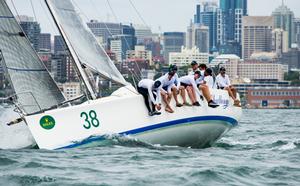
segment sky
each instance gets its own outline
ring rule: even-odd
[[[153,32],[180,31],[185,32],[187,27],[189,24],[195,13],[196,4],[205,1],[203,0],[72,0],[77,8],[80,10],[83,20],[87,22],[92,19],[95,19],[101,21],[114,22],[131,23],[145,25],[151,27]],[[17,13],[13,7],[14,4],[19,15],[26,15],[36,17],[36,20],[41,24],[42,32],[56,34],[58,33],[46,6],[43,0],[6,0],[14,13]],[[272,11],[282,3],[282,0],[248,0],[248,11],[251,16],[271,15]],[[285,4],[293,11],[296,17],[300,17],[300,0],[284,0]],[[209,2],[214,0],[205,0]]]

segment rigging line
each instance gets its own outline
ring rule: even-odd
[[[129,1],[131,5],[134,9],[137,14],[142,21],[145,26],[147,26],[147,25],[146,21],[145,21],[140,13],[132,1],[133,0],[129,0]]]
[[[32,0],[30,0],[30,2],[33,12],[34,17],[36,21],[38,21],[37,18],[34,6],[32,2]]]
[[[110,0],[107,0],[107,4],[108,4],[110,9],[116,20],[116,22],[120,23],[115,13],[114,12],[114,11],[109,1]],[[125,42],[128,48],[129,50],[130,48],[130,46],[126,37],[123,38],[125,38]],[[137,62],[135,61],[136,64],[140,75],[142,75],[141,72],[141,71],[140,67],[139,67]],[[124,54],[123,50],[122,53],[122,54],[126,56],[126,53]]]
[[[21,21],[20,16],[17,10],[13,0],[11,0],[12,5],[14,9],[19,20],[20,21]]]
[[[119,22],[116,15],[115,16],[114,10],[113,10],[111,5],[108,0],[107,1],[109,5],[110,9],[114,15],[116,20],[116,22],[120,23]],[[105,25],[106,29],[109,33],[112,37],[113,35],[113,34],[108,27],[106,23],[106,22],[103,21],[104,25]],[[125,42],[128,48],[130,49],[130,46],[125,36]],[[90,1],[91,3],[97,12],[97,9],[93,1],[91,0]],[[125,54],[122,50],[121,53],[121,54],[126,56],[126,52]],[[141,71],[138,65],[138,69],[141,74]]]
[[[73,0],[71,0],[72,2],[79,11],[79,13],[80,13],[85,17],[87,21],[90,20],[89,18],[80,7],[81,6],[77,6],[79,5]],[[75,9],[75,11],[76,11],[76,10]]]

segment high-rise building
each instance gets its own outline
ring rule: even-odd
[[[129,50],[134,50],[134,46],[136,45],[136,38],[131,35],[127,35],[121,34],[123,35],[116,35],[108,39],[109,46],[109,50],[114,53],[116,54],[116,60],[119,62],[121,62],[126,59],[126,52]]]
[[[27,36],[34,49],[37,51],[39,50],[39,38],[41,31],[40,24],[33,19],[32,17],[24,16],[20,16],[20,25]]]
[[[272,32],[272,50],[277,53],[277,54],[279,57],[284,53],[288,52],[288,33],[282,29],[274,29]]]
[[[290,49],[294,40],[293,37],[293,32],[294,32],[293,28],[294,14],[283,2],[282,5],[277,8],[273,11],[272,15],[274,18],[274,27],[275,29],[278,28],[288,32],[288,45]]]
[[[51,52],[51,34],[49,33],[41,33],[39,36],[39,47],[38,45],[39,50],[47,50]]]
[[[137,43],[137,39],[135,35],[135,29],[132,25],[132,24],[128,25],[122,25],[122,33],[124,36],[123,38],[125,39],[125,43],[127,47],[123,48],[126,50],[124,51],[123,51],[126,55],[126,51],[129,50],[134,50],[134,48]]]
[[[296,18],[295,20],[294,18],[294,34],[295,42],[297,45],[299,49],[300,47],[300,18]]]
[[[104,47],[107,49],[108,45],[108,38],[109,38],[115,35],[119,35],[122,34],[122,24],[118,23],[99,22],[96,20],[91,20],[91,21],[87,23],[87,25],[91,30],[92,32]]]
[[[242,44],[243,48],[243,58],[245,59],[249,59],[251,55],[255,52],[270,52],[272,49],[272,39],[273,21],[273,17],[271,16],[247,16],[243,17],[243,40]]]
[[[226,46],[229,45],[235,48],[232,51],[233,52],[238,51],[242,51],[238,48],[241,48],[242,34],[242,17],[247,15],[247,0],[220,0],[220,8],[217,12],[217,41],[218,41],[217,45],[224,48],[228,48],[230,46]],[[242,55],[239,52],[238,56]]]
[[[199,52],[204,53],[209,53],[209,37],[210,39],[209,31],[209,27],[198,24],[195,24],[191,23],[191,24],[188,28],[186,36],[186,45],[188,49],[191,49],[195,47],[199,49]]]
[[[208,64],[209,60],[209,54],[207,53],[200,53],[198,48],[194,47],[192,49],[188,49],[183,47],[182,48],[181,52],[170,52],[170,57],[169,64],[173,64],[178,66],[180,67],[185,66],[189,66],[193,60],[200,64]]]
[[[55,54],[52,56],[51,67],[51,73],[55,80],[56,81],[60,83],[70,82],[77,81],[77,76],[75,71],[73,59],[71,58],[69,54],[59,53],[61,54]]]
[[[151,28],[147,27],[149,26],[139,25],[134,25],[135,33],[135,35],[137,39],[137,44],[144,44],[147,42],[145,41],[151,40],[152,36],[152,33]]]
[[[54,54],[65,53],[67,48],[65,43],[63,37],[59,35],[55,36],[54,37]]]
[[[196,13],[194,17],[194,24],[207,26],[209,29],[209,50],[211,53],[216,51],[217,50],[216,46],[217,42],[217,13],[218,7],[216,2],[213,2],[207,1],[202,3],[202,6],[198,4],[197,6],[196,4]],[[187,44],[193,43],[191,42],[193,41],[188,41],[188,40],[192,38],[188,36],[191,31],[192,33],[192,27],[188,27],[187,42]],[[194,46],[191,46],[187,45],[188,48],[190,49]],[[201,10],[201,7],[203,7],[203,10]]]
[[[164,58],[166,63],[170,62],[169,61],[169,53],[172,52],[180,52],[182,46],[185,46],[185,38],[186,34],[182,32],[165,32],[163,35],[164,54]]]

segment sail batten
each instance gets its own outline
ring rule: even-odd
[[[81,65],[84,65],[99,73],[103,77],[110,80],[120,84],[126,85],[128,84],[125,80],[122,75],[117,69],[104,50],[97,41],[95,37],[87,26],[82,20],[76,11],[75,8],[70,0],[63,0],[65,1],[57,0],[46,0],[46,2],[55,20],[56,20],[63,31],[65,40],[69,41],[67,43],[68,47],[73,49]],[[78,69],[83,67],[78,65],[77,63]]]
[[[30,114],[38,112],[42,110],[48,109],[65,101],[65,98],[50,75],[47,69],[34,50],[31,45],[17,21],[14,17],[8,6],[4,0],[0,0],[0,47],[1,63],[3,63],[4,68],[12,87],[16,93],[17,103],[25,114]]]

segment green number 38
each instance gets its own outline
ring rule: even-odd
[[[92,126],[97,128],[98,126],[99,128],[100,123],[98,119],[97,118],[97,113],[93,110],[92,110],[87,114],[86,112],[82,112],[80,116],[82,119],[83,117],[85,121],[85,125],[84,123],[83,126],[85,129],[90,129]]]

